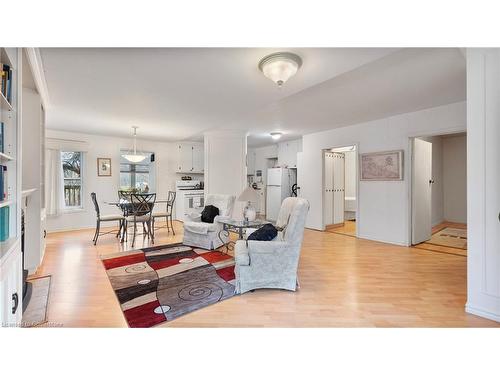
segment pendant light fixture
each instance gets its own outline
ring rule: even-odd
[[[138,163],[144,160],[146,157],[145,155],[137,154],[137,143],[136,139],[138,126],[133,126],[133,154],[126,154],[122,155],[124,158],[133,163]]]
[[[302,64],[302,59],[298,55],[288,52],[279,52],[268,55],[261,59],[258,65],[259,68],[265,76],[275,82],[280,87],[290,78],[297,73]]]

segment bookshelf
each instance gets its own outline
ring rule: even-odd
[[[20,323],[22,316],[22,278],[21,227],[21,138],[20,105],[21,101],[20,92],[21,83],[22,53],[21,49],[15,48],[0,48],[0,75],[2,86],[0,92],[0,121],[3,125],[2,130],[2,140],[3,146],[0,150],[1,179],[2,181],[0,203],[0,325],[9,326],[15,326]]]

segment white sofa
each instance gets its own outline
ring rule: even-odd
[[[235,243],[235,259],[236,293],[244,293],[250,290],[265,288],[285,289],[295,291],[297,286],[297,272],[305,224],[309,207],[308,200],[289,197],[284,200],[280,209],[276,226],[286,228],[272,241],[250,241],[240,240]]]
[[[228,237],[227,233],[220,233],[222,229],[222,224],[217,221],[223,218],[231,218],[235,200],[235,196],[216,194],[208,194],[205,201],[205,206],[212,205],[219,209],[219,215],[214,218],[214,223],[207,223],[201,222],[201,215],[189,218],[184,221],[184,233],[183,244],[190,246],[212,250],[216,249],[228,242]]]

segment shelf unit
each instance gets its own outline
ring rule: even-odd
[[[14,204],[14,201],[12,200],[2,200],[4,201],[0,201],[0,208],[10,206]]]
[[[6,192],[7,196],[0,204],[1,215],[0,220],[8,219],[8,223],[0,222],[2,228],[8,227],[8,236],[4,241],[0,241],[0,325],[13,326],[18,326],[22,317],[22,255],[20,246],[21,220],[21,162],[20,158],[21,148],[21,133],[20,110],[21,96],[20,91],[22,76],[22,50],[17,48],[0,48],[0,63],[9,65],[12,71],[11,102],[0,92],[0,121],[3,122],[4,152],[0,154],[0,164],[6,167],[7,171],[5,178],[7,187]]]
[[[2,110],[13,111],[14,111],[14,107],[8,101],[4,94],[0,92],[0,107]],[[3,63],[3,59],[2,61],[1,61]]]

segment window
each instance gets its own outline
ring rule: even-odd
[[[132,163],[122,157],[120,160],[120,190],[140,192],[154,192],[154,164],[151,160],[151,153],[142,153],[148,156],[145,160],[139,163]]]
[[[64,204],[66,209],[78,208],[82,208],[82,152],[71,152],[61,151],[61,158],[63,174],[64,196]]]

